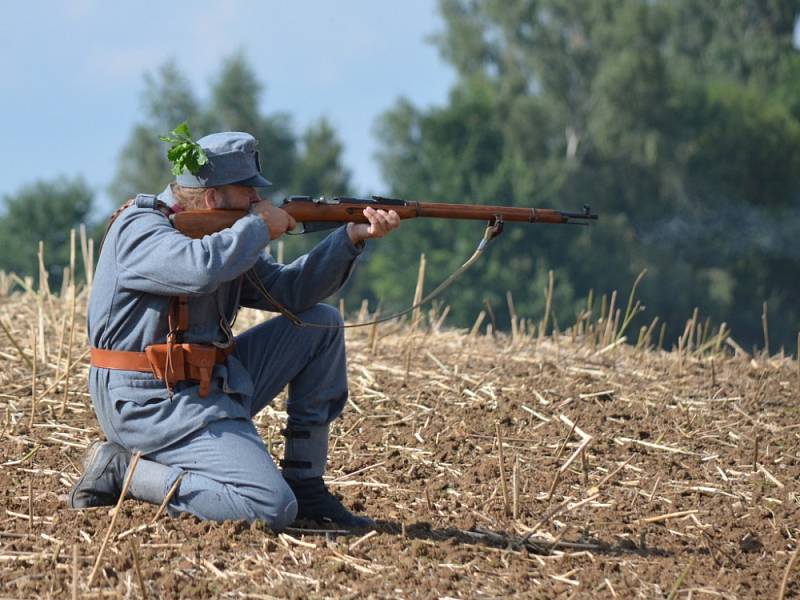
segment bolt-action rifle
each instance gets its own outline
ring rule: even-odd
[[[377,210],[394,210],[402,220],[422,217],[488,221],[484,235],[473,255],[441,284],[424,298],[408,309],[373,322],[380,322],[398,317],[431,300],[444,290],[479,258],[488,243],[500,234],[506,221],[530,223],[587,225],[598,218],[587,205],[582,212],[567,212],[550,209],[482,205],[428,203],[373,196],[369,199],[339,197],[328,200],[323,198],[313,199],[307,196],[290,196],[279,206],[304,227],[302,233],[331,228],[343,223],[368,223],[362,211],[369,206]],[[189,237],[198,239],[227,228],[248,213],[244,210],[228,209],[188,210],[176,212],[171,217],[176,228]],[[306,327],[349,327],[366,325],[371,323],[327,326],[304,322],[274,299],[256,276],[249,272],[245,275],[253,286],[280,312],[296,325]]]
[[[307,196],[291,196],[284,200],[280,207],[292,216],[298,224],[303,224],[303,233],[334,227],[347,222],[368,223],[362,211],[368,207],[389,211],[394,210],[402,220],[420,217],[487,221],[492,228],[491,239],[500,234],[504,222],[587,225],[589,221],[598,219],[597,214],[593,214],[587,205],[582,212],[567,212],[550,209],[481,205],[429,203],[374,196],[370,199],[345,197],[313,199]],[[248,213],[242,210],[218,209],[214,210],[185,210],[172,215],[175,227],[189,237],[199,238],[229,227],[237,220]]]

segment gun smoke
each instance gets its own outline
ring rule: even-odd
[[[800,216],[796,211],[780,210],[738,205],[720,210],[694,210],[690,216],[680,215],[652,223],[638,233],[640,241],[646,246],[665,246],[682,254],[714,252],[718,259],[726,260],[744,258],[755,255],[778,260],[800,260]]]

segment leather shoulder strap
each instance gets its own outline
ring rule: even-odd
[[[103,245],[107,235],[110,229],[114,222],[122,212],[134,204],[135,199],[129,199],[114,211],[110,217],[107,223],[102,237],[100,242],[99,249],[102,250]]]
[[[124,203],[113,212],[108,221],[100,243],[100,249],[102,249],[103,243],[112,225],[122,212],[134,205],[138,208],[147,208],[155,210],[162,213],[168,219],[171,212],[170,208],[163,202],[159,200],[155,195],[149,194],[139,194],[134,198],[129,200]]]
[[[174,296],[170,298],[168,319],[169,329],[167,341],[171,343],[182,342],[182,333],[188,330],[189,324],[188,297],[184,295],[182,296]]]
[[[169,327],[167,338],[170,343],[180,342],[183,332],[187,331],[189,326],[188,296],[175,296],[170,299],[168,319]],[[152,209],[162,213],[165,217],[169,218],[170,208],[154,195],[146,194],[139,194],[133,199],[128,200],[114,211],[108,221],[100,245],[101,250],[106,236],[114,222],[123,211],[134,205],[138,208]]]

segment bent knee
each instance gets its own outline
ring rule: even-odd
[[[248,503],[255,519],[265,521],[275,533],[285,530],[296,518],[298,510],[297,499],[289,486],[284,483],[276,489],[269,490],[269,493],[248,499]]]
[[[317,324],[331,326],[340,326],[344,323],[338,310],[329,304],[318,303],[302,313],[301,318],[310,322]]]

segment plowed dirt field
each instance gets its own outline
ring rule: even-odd
[[[767,598],[800,597],[800,573],[795,562],[800,534],[800,366],[791,357],[751,355],[726,343],[707,343],[690,333],[680,351],[665,352],[628,345],[599,321],[541,338],[518,327],[515,335],[486,335],[484,326],[472,332],[391,324],[348,331],[351,402],[334,428],[327,480],[348,505],[379,521],[375,531],[358,533],[300,526],[278,536],[255,523],[203,523],[192,517],[154,519],[157,507],[126,500],[112,529],[109,510],[68,511],[62,498],[78,476],[83,450],[101,435],[86,392],[85,293],[78,296],[73,335],[70,299],[26,292],[0,298],[0,538],[0,596],[18,598],[67,597],[213,597],[582,598]],[[282,397],[257,420],[276,457],[281,456]],[[244,314],[240,327],[260,317]]]

